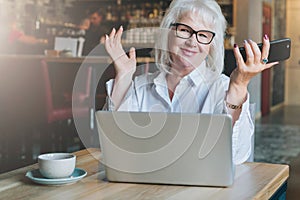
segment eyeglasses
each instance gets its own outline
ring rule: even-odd
[[[215,33],[211,31],[206,30],[202,30],[196,31],[194,30],[189,26],[185,24],[179,23],[172,23],[171,26],[175,26],[176,28],[176,36],[180,38],[187,39],[191,38],[193,34],[196,34],[196,38],[199,43],[207,45],[208,44],[210,44],[215,36]]]

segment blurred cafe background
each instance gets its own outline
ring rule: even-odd
[[[113,27],[123,26],[125,31],[122,42],[125,49],[133,46],[141,49],[137,53],[139,68],[137,74],[150,72],[154,70],[151,50],[153,46],[155,28],[159,26],[162,17],[171,0],[10,0],[0,0],[0,173],[8,171],[31,164],[36,162],[37,155],[45,152],[64,151],[71,152],[85,148],[86,144],[90,147],[99,147],[99,143],[93,113],[104,105],[106,95],[104,86],[106,81],[114,76],[114,71],[101,43],[104,34],[109,33]],[[296,0],[242,0],[216,0],[220,5],[228,23],[225,39],[225,44],[226,51],[230,51],[235,43],[242,46],[243,40],[249,38],[260,43],[263,35],[267,33],[272,40],[287,37],[292,39],[292,53],[290,59],[254,78],[249,87],[251,102],[255,103],[255,111],[256,123],[254,161],[291,164],[291,177],[299,176],[299,169],[300,137],[300,91],[300,84],[298,80],[300,75],[299,47],[300,39],[297,23],[300,19],[300,2]],[[82,131],[75,126],[74,113],[82,123]],[[73,91],[77,74],[81,81],[80,87]],[[78,135],[79,131],[85,135],[83,139]],[[96,78],[103,74],[98,82]],[[290,186],[294,181],[289,181]]]

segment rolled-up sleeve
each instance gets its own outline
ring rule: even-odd
[[[134,83],[133,80],[130,86],[117,111],[129,111],[127,110],[134,111],[138,111],[138,108],[136,100],[134,87]],[[111,96],[113,89],[114,83],[114,79],[110,79],[106,84],[107,94],[106,103],[104,107],[105,110],[113,111],[117,110],[115,108],[115,106],[111,98]]]
[[[252,151],[254,151],[252,148],[252,139],[254,132],[254,120],[251,115],[253,107],[254,106],[250,106],[249,97],[249,92],[247,95],[247,100],[243,103],[242,110],[240,114],[239,118],[235,123],[233,127],[232,143],[233,155],[233,160],[235,164],[240,164],[248,160],[249,156],[250,156]],[[227,113],[228,111],[226,106],[226,102],[224,100],[224,104],[225,112]]]
[[[249,93],[247,93],[247,97],[245,101],[242,106],[242,109],[238,119],[235,123],[233,127],[232,140],[232,150],[233,160],[234,164],[240,164],[247,161],[253,150],[252,147],[252,139],[254,132],[254,120],[251,114],[251,109],[253,109],[249,101],[250,97]],[[217,114],[221,113],[225,114],[229,114],[225,99],[227,92],[229,84],[229,77],[222,76],[218,80],[214,81],[206,98],[206,100],[202,109],[202,113],[212,113]]]

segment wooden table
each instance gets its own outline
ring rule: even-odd
[[[35,184],[25,177],[25,174],[28,170],[37,169],[37,164],[19,169],[0,175],[0,199],[91,199],[128,199],[132,200],[137,199],[176,199],[180,200],[197,199],[235,199],[239,200],[246,199],[268,199],[286,182],[289,175],[289,167],[286,165],[259,163],[247,163],[237,166],[236,171],[235,181],[233,186],[228,188],[202,187],[180,186],[146,184],[112,183],[105,181],[102,168],[97,159],[100,155],[100,151],[96,149],[89,149],[76,152],[77,158],[77,167],[85,169],[88,173],[86,177],[74,184],[59,186],[47,186]]]

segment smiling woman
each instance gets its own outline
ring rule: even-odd
[[[171,23],[172,30],[175,30],[175,34],[171,34],[169,37],[169,44],[168,49],[170,52],[171,60],[172,58],[170,72],[176,74],[181,77],[186,75],[193,71],[196,67],[200,65],[203,61],[209,54],[211,45],[209,45],[212,41],[214,37],[215,33],[207,29],[210,27],[203,26],[204,22],[198,23],[194,23],[202,21],[198,14],[186,13],[179,19],[179,23]],[[186,24],[193,24],[194,29]],[[198,31],[195,31],[196,27]]]
[[[108,97],[106,106],[107,110],[128,111],[181,112],[210,113],[215,114],[227,113],[232,116],[233,128],[232,143],[234,162],[238,164],[247,160],[251,152],[251,139],[254,129],[253,120],[250,113],[249,98],[247,87],[252,77],[264,70],[271,67],[276,63],[265,64],[261,62],[262,58],[267,58],[269,53],[269,41],[268,36],[264,36],[262,52],[258,48],[257,44],[250,40],[245,40],[244,45],[247,53],[247,62],[243,61],[239,48],[235,44],[234,53],[238,67],[234,70],[229,78],[222,74],[224,57],[224,38],[226,27],[226,21],[219,6],[215,0],[173,0],[166,12],[158,31],[158,36],[155,45],[155,61],[160,71],[136,77],[131,81],[136,70],[136,58],[135,49],[131,48],[128,55],[124,52],[121,42],[123,27],[112,30],[110,34],[106,35],[105,46],[108,53],[113,60],[116,73],[115,78],[107,82]]]

